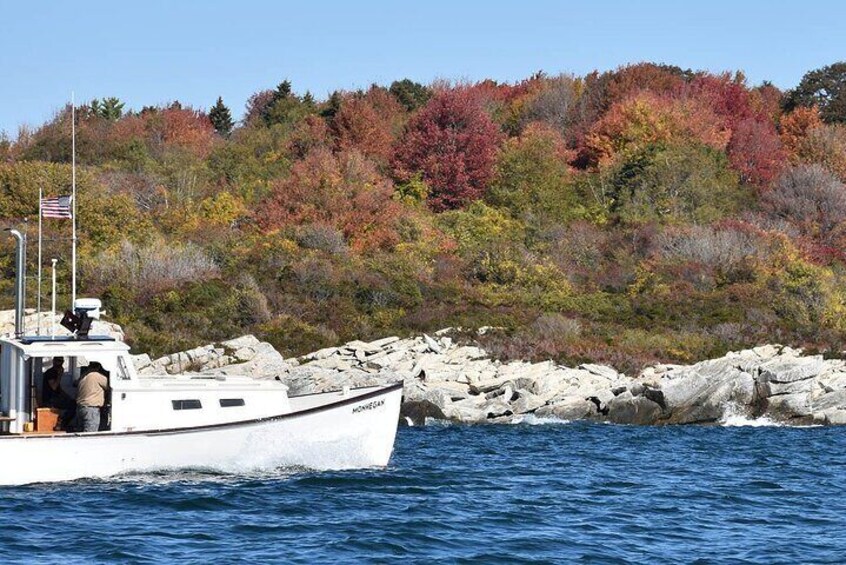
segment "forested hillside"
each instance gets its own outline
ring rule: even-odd
[[[110,316],[123,325],[135,350],[158,354],[253,332],[290,356],[348,340],[434,330],[448,326],[503,328],[484,335],[485,345],[499,357],[607,362],[627,371],[654,361],[690,361],[769,341],[841,352],[846,334],[846,62],[809,72],[795,89],[784,93],[770,84],[749,85],[741,73],[720,75],[644,63],[582,77],[538,74],[512,85],[494,82],[418,84],[407,79],[319,100],[286,81],[252,96],[240,124],[221,100],[206,110],[178,103],[129,111],[118,98],[104,97],[76,108],[81,295],[101,297]],[[46,197],[70,193],[70,106],[43,125],[0,141],[0,213],[3,225],[20,225],[25,217],[33,244],[40,184]],[[63,298],[69,286],[69,220],[45,220],[45,265],[58,256]],[[2,307],[12,306],[12,241],[0,241]],[[30,245],[29,275],[35,276],[35,247]],[[34,306],[35,282],[30,279],[30,305]]]

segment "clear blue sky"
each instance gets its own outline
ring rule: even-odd
[[[582,0],[577,2],[524,0],[467,2],[434,0],[322,2],[145,0],[136,2],[0,0],[0,129],[14,136],[20,123],[37,125],[52,115],[75,90],[77,101],[116,95],[133,108],[177,100],[207,109],[219,94],[239,118],[249,94],[289,78],[298,92],[309,90],[322,99],[335,89],[353,89],[406,77],[426,83],[436,78],[517,80],[537,71],[585,73],[593,69],[607,70],[628,62],[647,60],[712,71],[742,69],[754,85],[766,79],[785,89],[794,86],[807,70],[846,58],[846,3],[831,1],[798,2],[717,0],[703,2]]]

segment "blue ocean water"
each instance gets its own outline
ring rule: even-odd
[[[0,489],[0,563],[133,562],[143,563],[278,562],[530,563],[543,562],[651,563],[840,563],[846,561],[846,430],[835,428],[742,427],[636,427],[574,423],[569,424],[485,426],[435,426],[400,429],[392,463],[387,469],[340,472],[281,471],[252,477],[192,473],[131,476],[118,479]]]

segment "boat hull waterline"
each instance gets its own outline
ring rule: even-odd
[[[193,469],[229,473],[247,473],[289,467],[300,467],[317,470],[335,470],[387,466],[393,449],[402,396],[402,383],[350,394],[328,393],[312,395],[310,408],[265,419],[193,428],[139,432],[2,436],[0,442],[0,485],[9,485],[72,480],[84,478],[106,478],[122,474]]]

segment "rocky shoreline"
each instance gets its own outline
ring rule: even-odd
[[[529,417],[640,425],[717,424],[729,415],[760,418],[793,425],[846,425],[846,360],[825,358],[785,346],[765,345],[687,366],[663,364],[648,367],[637,376],[627,376],[608,366],[589,364],[569,368],[554,363],[500,362],[476,345],[457,342],[448,328],[432,334],[409,338],[390,337],[369,342],[357,341],[317,351],[296,359],[286,359],[269,344],[249,335],[153,359],[144,354],[133,357],[138,372],[145,375],[197,374],[210,377],[241,374],[259,378],[277,378],[286,384],[293,395],[404,381],[403,421],[419,426],[432,419],[471,424],[508,423]],[[100,332],[123,337],[119,326],[98,322]],[[0,332],[8,333],[7,312],[0,312]]]
[[[390,337],[370,342],[356,341],[315,352],[296,359],[285,359],[271,346],[250,335],[153,360],[141,355],[135,358],[139,371],[143,374],[196,372],[211,376],[219,374],[246,374],[259,378],[278,378],[288,385],[292,395],[404,381],[403,420],[418,426],[430,419],[472,424],[507,423],[532,415],[536,417],[643,425],[698,424],[718,423],[729,415],[762,418],[793,425],[846,425],[846,361],[805,355],[799,350],[779,345],[765,345],[687,366],[662,364],[649,367],[636,376],[627,376],[606,365],[587,364],[569,368],[553,363],[501,362],[490,358],[480,346],[455,343],[448,329],[434,334],[405,339]]]

